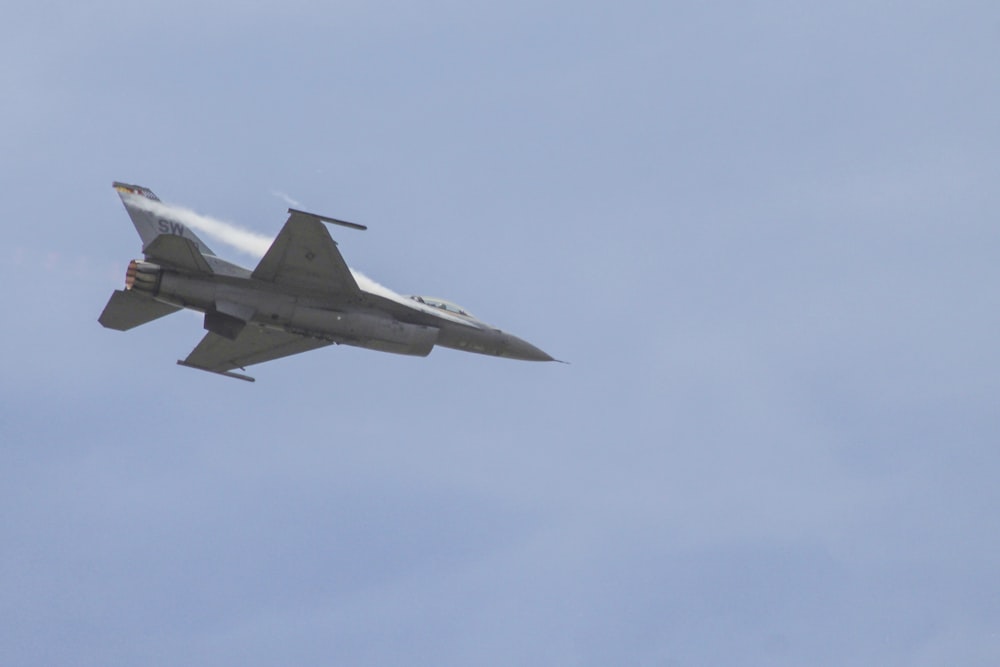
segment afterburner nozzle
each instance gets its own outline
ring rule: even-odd
[[[132,260],[129,264],[127,269],[125,283],[126,290],[133,290],[147,292],[151,293],[155,295],[159,288],[160,280],[162,271],[160,266],[152,263],[136,260]]]

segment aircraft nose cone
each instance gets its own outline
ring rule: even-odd
[[[554,361],[554,358],[549,355],[538,348],[519,338],[510,334],[504,334],[504,351],[501,356],[508,358],[531,361]]]

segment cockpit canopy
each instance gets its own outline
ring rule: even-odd
[[[419,303],[446,311],[450,313],[473,319],[479,319],[463,308],[456,304],[445,300],[431,297],[412,295],[409,298]]]

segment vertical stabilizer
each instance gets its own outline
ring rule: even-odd
[[[126,209],[142,241],[144,248],[149,246],[160,235],[171,235],[180,236],[193,242],[200,252],[205,255],[216,255],[189,227],[184,224],[182,212],[175,208],[163,203],[152,191],[144,187],[115,181],[112,186],[117,190]]]

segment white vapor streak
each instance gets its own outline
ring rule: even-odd
[[[271,193],[274,196],[282,200],[290,206],[297,208],[302,208],[302,204],[285,193],[281,191],[276,190],[272,190]]]
[[[189,209],[152,200],[139,196],[130,197],[130,203],[159,217],[172,218],[197,232],[201,232],[242,252],[259,257],[265,254],[273,239],[269,237],[221,220],[199,214]]]
[[[362,291],[380,296],[403,304],[409,307],[413,307],[418,304],[414,301],[401,295],[369,278],[359,271],[349,267],[349,268],[359,287]]]
[[[355,280],[362,291],[389,299],[415,310],[421,311],[461,324],[468,325],[469,321],[439,309],[423,304],[405,296],[401,295],[369,278],[355,269],[350,269]]]

